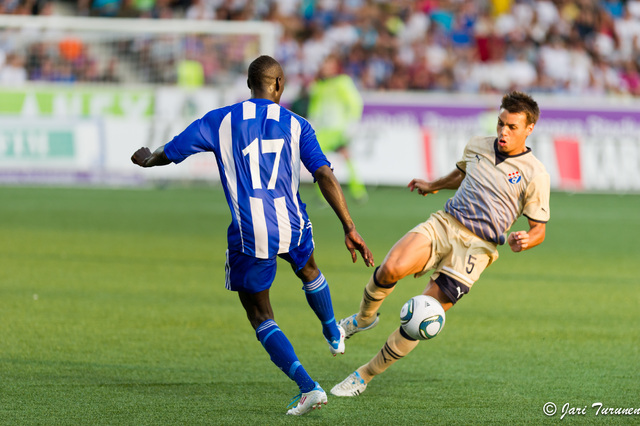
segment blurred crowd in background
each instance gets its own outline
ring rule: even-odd
[[[340,59],[341,71],[351,76],[360,90],[393,90],[489,93],[517,89],[534,92],[594,95],[616,94],[640,96],[640,1],[602,0],[483,0],[477,1],[447,0],[388,1],[366,0],[79,0],[75,2],[53,2],[46,0],[0,0],[0,14],[90,16],[132,18],[250,21],[268,21],[280,24],[275,56],[283,65],[288,81],[303,86],[314,80],[324,59],[335,53]],[[0,36],[0,84],[16,84],[28,80],[44,81],[117,82],[128,79],[131,74],[118,69],[123,58],[149,56],[134,82],[176,84],[179,78],[179,66],[170,52],[188,52],[190,63],[199,63],[206,72],[197,84],[225,84],[221,76],[246,73],[245,59],[241,54],[257,42],[251,38],[229,41],[194,35],[178,41],[163,38],[118,41],[114,58],[104,61],[104,52],[88,52],[80,40],[68,40],[65,48],[45,40],[17,49]]]

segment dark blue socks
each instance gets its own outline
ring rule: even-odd
[[[290,378],[297,383],[302,393],[309,392],[315,387],[315,383],[308,374],[299,361],[291,344],[274,320],[269,319],[260,324],[256,330],[256,336],[270,356],[273,363],[277,366]]]
[[[340,340],[340,333],[337,327],[334,314],[329,287],[321,271],[318,276],[312,281],[307,283],[303,283],[303,288],[305,292],[308,303],[322,323],[323,333],[326,339],[330,341]]]

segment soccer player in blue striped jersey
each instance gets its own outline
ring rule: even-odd
[[[397,281],[409,275],[420,276],[434,270],[423,293],[437,299],[446,312],[468,293],[483,271],[498,258],[497,246],[507,243],[513,252],[521,252],[532,248],[543,242],[549,217],[550,178],[544,166],[525,144],[539,117],[538,104],[527,94],[514,91],[503,96],[497,120],[497,137],[472,137],[454,171],[432,182],[414,178],[408,185],[411,191],[417,190],[420,195],[434,194],[443,189],[456,189],[454,196],[447,201],[443,210],[433,213],[429,219],[413,228],[394,245],[366,285],[359,312],[340,321],[347,338],[358,332],[373,328],[378,322],[377,312],[386,296],[391,293]],[[332,394],[340,396],[356,396],[363,392],[371,380],[414,349],[420,342],[408,336],[400,326],[390,335],[381,349],[373,358],[331,389]],[[522,214],[528,219],[529,229],[506,233]]]
[[[152,152],[147,148],[141,148],[133,154],[132,161],[143,168],[178,163],[196,153],[209,151],[215,154],[222,184],[232,217],[228,232],[228,249],[226,254],[225,283],[227,289],[236,291],[259,340],[274,363],[298,385],[300,393],[286,414],[302,415],[327,403],[326,393],[301,365],[290,342],[275,321],[269,297],[269,290],[275,277],[277,256],[291,264],[296,275],[301,279],[308,303],[321,321],[323,332],[332,354],[344,353],[344,330],[336,324],[328,284],[315,262],[312,226],[299,193],[301,163],[313,175],[326,199],[342,223],[346,244],[354,263],[357,259],[356,250],[360,253],[367,267],[373,265],[373,256],[356,229],[348,210],[344,195],[327,159],[320,148],[313,129],[307,121],[279,105],[285,82],[281,65],[274,59],[265,55],[253,60],[248,69],[248,86],[251,91],[251,99],[211,111],[191,124],[171,141]]]

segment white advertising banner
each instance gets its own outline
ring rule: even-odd
[[[219,179],[215,158],[211,153],[198,154],[179,164],[144,171],[130,163],[130,155],[142,145],[154,149],[169,141],[193,120],[222,105],[225,98],[223,90],[209,89],[188,92],[171,86],[152,89],[109,91],[102,89],[0,89],[0,182],[50,182],[58,180],[83,183],[136,184],[157,180],[196,180],[215,181]],[[467,141],[474,135],[494,135],[501,96],[441,95],[409,93],[364,93],[364,113],[360,124],[351,131],[350,153],[358,173],[370,185],[405,185],[415,177],[433,179],[453,171]],[[640,102],[620,99],[585,99],[536,96],[541,110],[541,117],[527,143],[549,171],[553,190],[640,192]],[[346,182],[347,174],[344,159],[335,153],[327,153],[339,179]],[[302,180],[311,181],[311,176],[304,171]]]

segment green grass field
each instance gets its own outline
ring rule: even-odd
[[[415,351],[371,382],[365,394],[355,398],[329,397],[329,405],[302,418],[288,418],[285,407],[298,388],[272,364],[256,338],[234,293],[224,290],[224,254],[229,213],[221,189],[201,187],[137,190],[0,187],[0,424],[160,425],[234,424],[253,425],[294,424],[360,425],[423,424],[534,424],[559,422],[563,404],[586,411],[584,415],[567,415],[562,421],[578,424],[640,423],[640,416],[596,415],[593,402],[614,408],[640,408],[640,295],[638,267],[640,230],[640,196],[552,194],[552,217],[544,244],[529,252],[514,254],[502,246],[500,260],[488,269],[469,295],[448,312],[445,330],[435,340],[421,343]],[[428,278],[402,280],[381,308],[381,325],[348,341],[346,355],[331,357],[319,326],[287,264],[282,262],[271,294],[277,322],[291,340],[303,365],[328,390],[375,354],[399,322],[399,309],[408,298],[421,292]],[[379,265],[393,242],[445,203],[447,193],[423,198],[402,188],[375,189],[366,205],[351,205],[351,212]],[[319,208],[313,201],[315,190],[305,187],[303,192],[314,227],[317,262],[330,283],[337,318],[354,313],[372,269],[350,262],[338,221],[329,208]],[[545,402],[557,404],[559,413],[549,418],[542,413]],[[526,223],[520,221],[513,229],[523,229]]]

